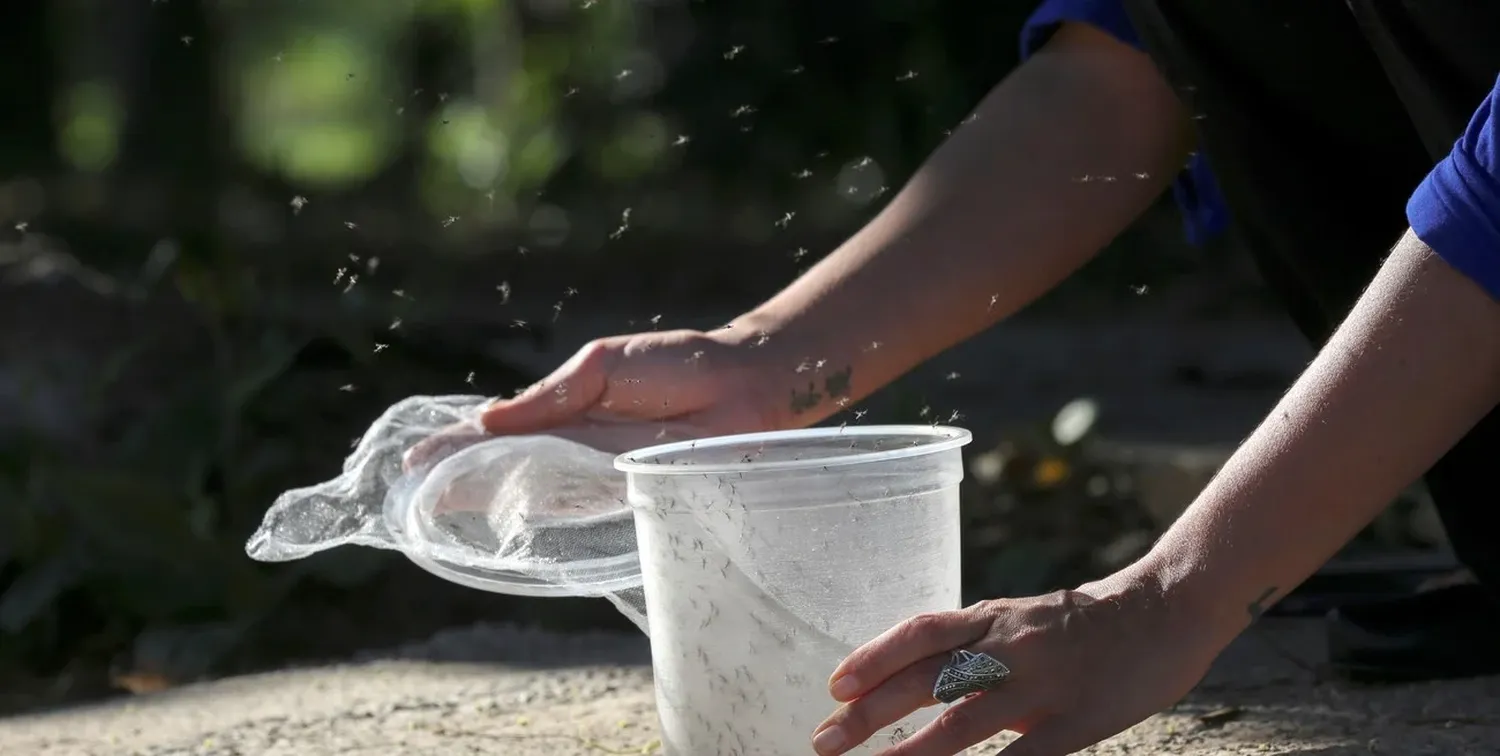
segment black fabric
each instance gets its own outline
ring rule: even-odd
[[[1201,148],[1219,181],[1232,216],[1231,227],[1248,245],[1269,286],[1307,337],[1320,346],[1341,322],[1406,227],[1405,202],[1436,161],[1446,155],[1500,72],[1500,3],[1463,0],[1125,0],[1145,46],[1194,113]],[[1500,597],[1500,508],[1492,475],[1500,468],[1500,412],[1493,412],[1425,476],[1457,557]]]
[[[1466,584],[1446,587],[1395,599],[1345,605],[1330,612],[1326,624],[1330,669],[1344,679],[1370,683],[1452,679],[1500,674],[1500,644],[1494,643],[1496,628],[1500,626],[1500,602],[1494,601],[1482,586]]]

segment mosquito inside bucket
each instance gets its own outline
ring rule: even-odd
[[[847,652],[913,614],[959,608],[958,484],[962,477],[960,447],[970,439],[966,430],[924,426],[869,426],[733,436],[650,448],[616,458],[616,467],[627,472],[628,499],[635,514],[663,732],[668,754],[709,753],[738,738],[755,739],[766,754],[806,752],[808,732],[827,711],[826,677]],[[926,710],[891,726],[909,732],[931,718]]]

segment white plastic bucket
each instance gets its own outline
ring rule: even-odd
[[[634,512],[664,749],[668,756],[730,754],[778,756],[811,753],[810,732],[835,706],[826,689],[829,674],[851,650],[915,614],[961,607],[959,486],[963,473],[960,448],[972,439],[965,429],[929,426],[863,426],[738,435],[647,448],[617,457],[615,467],[627,474],[628,501]],[[877,753],[932,720],[937,709],[927,708],[885,730],[851,753]]]

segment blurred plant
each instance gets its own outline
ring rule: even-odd
[[[1139,556],[1151,543],[1158,530],[1138,497],[1135,472],[1104,452],[1095,430],[1100,408],[1092,399],[1081,398],[1065,404],[1049,423],[1007,429],[998,445],[968,457],[964,507],[966,589],[979,597],[1031,595],[1101,576]]]
[[[361,584],[387,563],[379,554],[348,554],[350,558],[302,561],[266,570],[244,556],[243,542],[277,493],[334,475],[352,439],[392,400],[419,391],[454,391],[464,376],[436,347],[383,332],[377,349],[370,329],[351,319],[308,326],[271,322],[255,313],[262,296],[245,272],[224,266],[178,269],[174,288],[198,319],[188,357],[148,338],[98,358],[77,407],[77,433],[23,427],[0,442],[0,655],[42,672],[85,654],[131,657],[127,678],[139,683],[142,665],[172,679],[189,679],[210,671],[305,579],[346,587]],[[524,380],[507,374],[507,388]],[[475,367],[465,355],[462,369]]]
[[[270,467],[272,452],[245,443],[240,425],[248,404],[284,369],[296,345],[267,339],[267,343],[232,356],[233,369],[222,363],[177,376],[177,390],[150,414],[119,416],[107,404],[114,378],[137,357],[128,348],[112,358],[113,368],[98,376],[92,392],[98,403],[81,409],[93,420],[120,423],[95,445],[23,431],[0,451],[0,479],[8,504],[0,510],[0,588],[0,632],[12,637],[4,646],[30,662],[55,660],[79,639],[71,635],[98,620],[104,626],[91,628],[109,635],[130,634],[164,622],[242,620],[267,607],[281,589],[247,563],[225,525],[226,511],[246,508],[253,481]],[[124,638],[89,639],[108,644]]]

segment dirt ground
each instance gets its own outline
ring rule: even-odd
[[[646,642],[636,635],[560,635],[499,625],[481,625],[447,632],[389,652],[364,654],[340,664],[236,677],[67,709],[0,719],[0,754],[108,756],[410,754],[504,754],[508,756],[568,756],[572,754],[647,754],[659,752]],[[1201,447],[1234,442],[1253,426],[1308,357],[1305,347],[1282,321],[1175,325],[1123,321],[1089,327],[1019,322],[976,338],[909,375],[871,403],[896,402],[903,389],[940,413],[963,410],[958,423],[983,433],[983,429],[1046,419],[1065,401],[1091,395],[1105,408],[1101,423],[1108,434]],[[1363,754],[1500,754],[1500,679],[1382,688],[1358,688],[1318,681],[1314,668],[1322,656],[1315,625],[1271,619],[1236,644],[1188,701],[1089,751],[1095,754],[1294,754],[1324,756]],[[621,330],[621,315],[574,319],[546,353],[512,345],[498,350],[509,361],[546,371],[589,338]],[[999,741],[972,749],[973,754],[997,753]],[[712,324],[707,315],[672,327]]]
[[[505,754],[509,756],[582,756],[659,753],[645,639],[619,635],[560,636],[502,626],[482,625],[443,633],[423,642],[338,665],[228,679],[81,708],[0,720],[0,753],[39,756],[105,755],[178,756],[389,754]],[[1316,680],[1317,626],[1303,621],[1271,620],[1234,644],[1189,700],[1086,752],[1094,754],[1177,754],[1184,756],[1247,754],[1350,756],[1357,754],[1491,754],[1500,752],[1499,678],[1395,687],[1359,688]],[[973,755],[998,753],[1004,738],[970,749]],[[535,659],[556,660],[555,665],[538,669]]]

